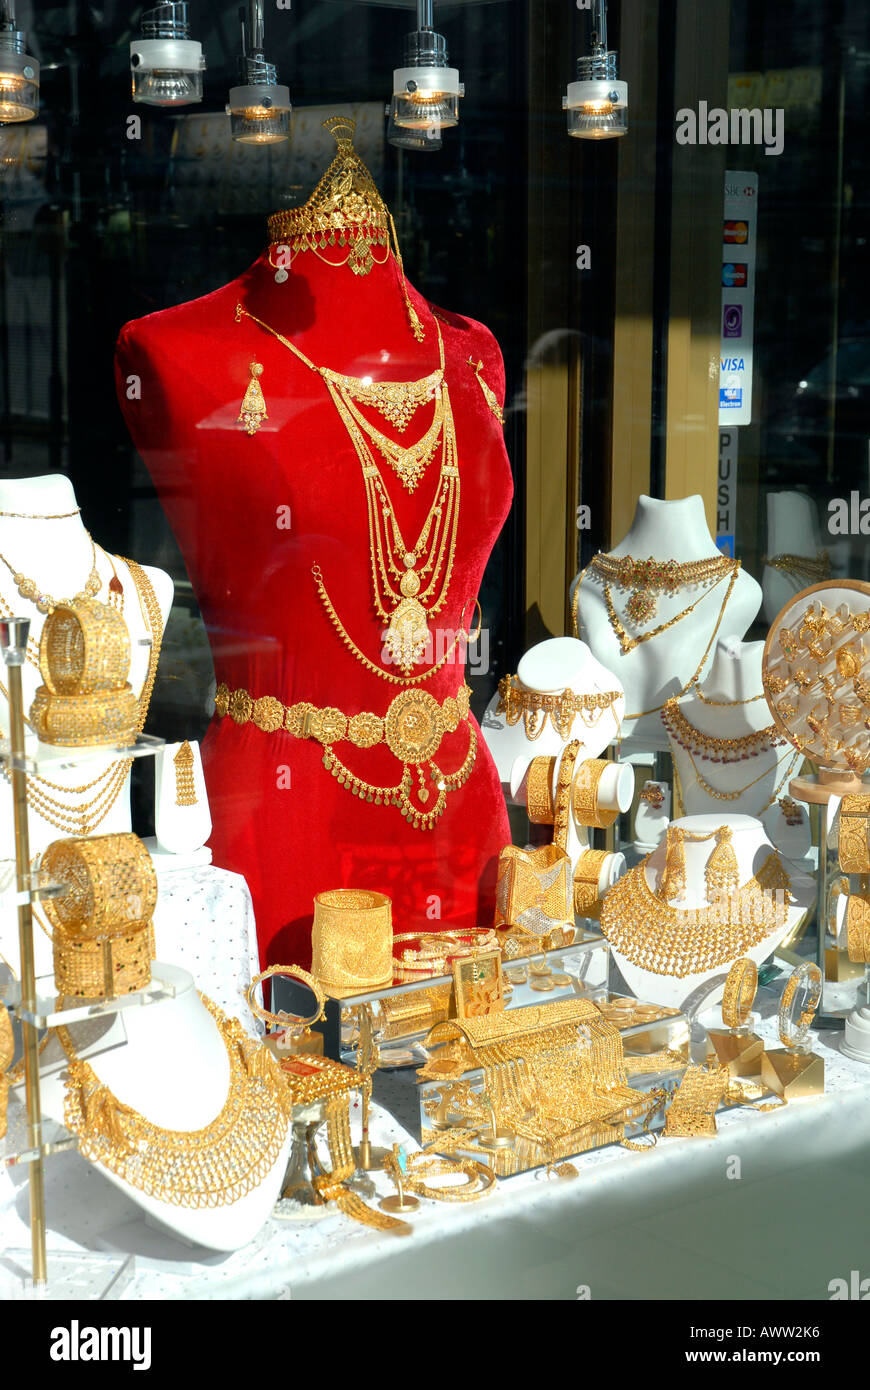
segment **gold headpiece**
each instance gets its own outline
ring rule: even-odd
[[[270,247],[280,243],[288,246],[292,257],[301,252],[312,251],[328,264],[337,267],[348,264],[355,275],[367,275],[376,264],[384,264],[389,257],[390,235],[402,279],[407,309],[414,336],[421,342],[426,333],[409,298],[393,219],[376,186],[371,174],[353,146],[355,123],[351,118],[334,116],[321,123],[335,137],[337,154],[304,205],[272,214],[267,222]],[[373,247],[385,247],[385,254],[376,260]]]

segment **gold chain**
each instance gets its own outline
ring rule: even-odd
[[[39,612],[45,615],[49,615],[58,604],[67,605],[71,602],[67,599],[58,600],[40,588],[36,581],[28,578],[20,572],[15,570],[6,557],[0,554],[0,559],[9,571],[18,590],[19,595],[35,605]],[[85,533],[92,546],[92,560],[90,572],[83,589],[75,598],[96,596],[102,586],[102,581],[96,569],[96,545],[87,530]]]

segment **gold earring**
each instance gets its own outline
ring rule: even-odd
[[[739,868],[735,852],[731,843],[732,832],[730,827],[725,826],[716,831],[716,845],[705,867],[706,898],[708,902],[713,903],[723,896],[736,892],[739,887]]]
[[[176,781],[176,806],[188,806],[195,805],[197,801],[194,780],[194,755],[189,742],[185,740],[180,746],[173,759]]]
[[[686,887],[686,876],[685,855],[682,832],[675,827],[668,826],[666,834],[666,853],[665,864],[661,880],[661,896],[668,901],[684,897]]]
[[[237,419],[237,423],[242,423],[249,435],[255,434],[264,420],[268,418],[266,406],[259,379],[263,371],[262,365],[253,361],[250,365],[251,377]]]

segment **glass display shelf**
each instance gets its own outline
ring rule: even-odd
[[[408,1065],[424,1059],[410,1055],[399,1062],[389,1056],[394,1048],[400,1055],[415,1038],[421,1038],[444,1015],[441,1010],[451,1007],[453,974],[439,974],[412,981],[396,980],[392,985],[339,998],[328,994],[324,1019],[316,1028],[323,1033],[325,1055],[352,1065],[355,1058],[355,1031],[361,1007],[371,1007],[375,1041],[379,1044],[382,1066]],[[517,968],[546,965],[570,978],[545,993],[515,986],[505,1005],[510,1008],[529,1003],[542,1003],[606,987],[609,957],[602,937],[596,936],[566,946],[503,963],[504,974]],[[311,1012],[311,992],[304,984],[285,976],[274,976],[272,980],[272,1009],[301,1017]],[[419,1009],[415,1005],[415,995],[421,998]]]
[[[47,1252],[47,1284],[35,1288],[31,1274],[32,1255],[30,1249],[9,1248],[0,1255],[0,1299],[14,1301],[24,1300],[109,1301],[120,1299],[136,1273],[135,1256],[84,1251],[64,1253]]]
[[[14,860],[0,860],[0,908],[12,907],[46,898],[56,897],[67,891],[68,885],[54,881],[39,870],[32,871],[25,877],[25,889],[18,891],[16,880],[16,866]]]
[[[70,1024],[97,1017],[114,1014],[130,1008],[146,1006],[173,998],[192,980],[186,972],[156,961],[152,968],[152,981],[141,990],[111,998],[92,1000],[70,1001],[68,1008],[58,1009],[53,975],[38,976],[36,1006],[33,1011],[20,1008],[20,987],[17,981],[9,981],[0,996],[7,1006],[15,1009],[16,1017],[40,1029]]]
[[[69,747],[29,741],[23,756],[12,757],[8,740],[0,740],[0,759],[10,766],[31,775],[47,776],[66,769],[73,769],[97,760],[131,759],[154,755],[165,746],[165,739],[140,733],[132,743],[116,745],[96,745]]]
[[[39,1157],[39,1152],[31,1145],[25,1107],[14,1096],[10,1096],[7,1111],[7,1134],[0,1142],[0,1165],[9,1168],[24,1164],[29,1164]],[[41,1155],[45,1158],[77,1148],[77,1138],[60,1123],[43,1116],[41,1123],[42,1138]]]

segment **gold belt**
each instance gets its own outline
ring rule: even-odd
[[[272,696],[253,698],[245,688],[232,691],[222,682],[215,692],[215,712],[218,717],[230,716],[238,726],[251,722],[264,732],[287,732],[291,737],[313,739],[324,745],[323,764],[352,794],[370,803],[395,805],[415,828],[431,829],[444,810],[447,792],[458,789],[468,779],[474,764],[477,742],[475,730],[469,724],[469,746],[464,762],[454,773],[446,774],[432,761],[445,734],[454,732],[462,722],[468,722],[470,688],[464,684],[456,696],[448,696],[440,703],[429,693],[415,688],[401,691],[392,701],[384,717],[365,711],[349,716],[336,707],[320,708],[306,701],[287,706]],[[337,758],[332,745],[346,740],[359,748],[370,748],[384,743],[404,765],[401,781],[393,787],[375,786],[357,777]],[[416,768],[418,786],[412,799],[414,780],[412,768]],[[434,786],[427,786],[424,765]],[[427,805],[434,792],[435,806]]]

